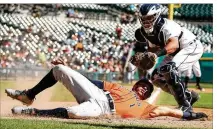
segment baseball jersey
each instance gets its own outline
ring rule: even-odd
[[[117,84],[104,81],[103,84],[104,87],[103,88],[104,90],[109,91],[114,101],[115,108],[116,110],[116,114],[121,116],[123,118],[140,118],[142,119],[149,118],[149,113],[154,110],[157,106],[152,105],[147,102],[143,100],[140,100],[136,94],[136,93],[122,86]]]
[[[139,52],[139,49],[144,48],[144,46],[153,47],[157,47],[164,48],[169,38],[173,37],[177,37],[179,40],[179,49],[181,49],[187,47],[189,43],[195,39],[196,37],[194,34],[185,28],[180,26],[180,25],[173,21],[165,18],[161,18],[161,16],[157,21],[155,27],[154,25],[154,29],[153,33],[149,34],[146,33],[142,27],[137,29],[135,32],[135,37],[138,42],[137,41],[137,45],[135,45],[135,47],[139,46],[141,48],[138,48],[134,50],[136,51],[138,49]]]

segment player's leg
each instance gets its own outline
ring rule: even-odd
[[[203,89],[200,84],[201,76],[201,71],[199,61],[197,61],[193,66],[193,70],[194,74],[196,77],[196,86],[199,90],[204,91],[204,87]]]
[[[102,106],[99,106],[98,101],[94,99],[89,99],[91,100],[82,103],[78,105],[69,107],[66,108],[69,116],[69,118],[80,118],[95,117],[107,115],[108,115],[112,114],[109,112],[110,110],[109,106],[106,105],[108,105],[107,102],[106,102],[99,104]]]
[[[172,93],[168,87],[167,83],[163,75],[160,73],[159,69],[162,65],[163,66],[172,60],[172,57],[170,56],[166,56],[160,64],[158,68],[156,68],[152,71],[151,78],[152,81],[155,86],[160,88],[164,91],[172,95]]]
[[[171,85],[171,90],[173,90],[175,97],[177,101],[182,107],[181,109],[186,109],[191,108],[186,98],[186,94],[184,94],[185,90],[186,90],[185,86],[183,82],[179,76],[178,73],[181,73],[187,70],[192,67],[195,62],[199,60],[202,55],[203,51],[203,47],[200,41],[196,41],[191,44],[188,45],[188,47],[184,48],[176,54],[172,60],[173,61],[169,63],[164,66],[161,67],[161,73],[165,73],[164,74],[166,80],[170,87]]]
[[[57,80],[63,84],[72,94],[76,99],[78,103],[81,103],[87,101],[91,98],[93,98],[97,100],[101,100],[103,101],[107,100],[107,99],[104,92],[93,84],[90,80],[78,72],[66,66],[62,65],[58,65],[53,68],[53,74],[56,80]]]
[[[192,110],[191,104],[190,103],[187,97],[186,93],[186,89],[184,84],[178,74],[178,70],[177,72],[176,67],[174,62],[169,62],[171,63],[168,63],[160,68],[160,72],[164,77],[166,81],[171,92],[179,105],[181,110],[184,111],[188,111]]]
[[[191,92],[188,92],[185,87],[183,83],[181,81],[176,70],[174,69],[175,67],[175,63],[171,63],[171,60],[174,58],[170,56],[166,56],[159,66],[159,68],[153,71],[153,75],[152,79],[154,84],[159,87],[166,92],[173,95],[175,99],[183,111],[191,110],[191,103],[192,97]]]
[[[77,101],[80,104],[85,102],[86,104],[85,103],[86,109],[84,110],[90,114],[92,113],[99,114],[107,114],[111,113],[107,98],[103,90],[102,90],[97,87],[89,80],[85,77],[79,73],[73,70],[66,66],[62,65],[56,65],[52,70],[52,74],[55,80],[62,82],[65,87],[70,91]],[[74,109],[74,113],[75,112],[79,112],[80,108],[76,108],[77,111]],[[91,108],[89,107],[94,107],[92,106],[97,107],[99,108]],[[72,111],[67,112],[70,114],[71,112]],[[92,99],[95,101],[90,101]],[[44,79],[43,77],[42,81]]]
[[[48,117],[66,118],[69,118],[68,113],[66,108],[61,107],[53,109],[40,109],[29,107],[15,106],[17,107],[12,108],[11,110],[13,114],[18,115],[26,115],[33,116]]]
[[[172,117],[185,119],[190,120],[198,119],[203,118],[208,118],[208,116],[204,113],[200,112],[196,113],[192,112],[184,112],[180,110],[168,108],[169,107],[167,107],[160,106],[156,108],[151,112],[149,114],[151,118],[155,117],[164,116],[168,116]]]
[[[30,96],[34,96],[45,89],[47,88],[44,88],[50,86],[56,83],[56,81],[58,81],[62,82],[65,87],[69,90],[76,99],[78,103],[82,103],[90,100],[91,98],[96,100],[98,105],[97,106],[101,107],[101,110],[99,110],[103,113],[110,113],[108,102],[108,100],[103,90],[102,90],[97,87],[92,83],[85,77],[79,73],[73,70],[66,66],[61,65],[57,65],[40,81],[40,85],[36,85],[33,89],[37,89],[38,90],[33,90],[31,89],[27,91],[29,97]],[[55,83],[47,83],[49,84],[45,83],[50,81],[55,82]],[[38,91],[36,92],[29,92],[31,91]]]
[[[26,91],[26,90],[23,91],[10,89],[6,89],[5,91],[7,94],[9,96],[14,99],[16,99],[22,102],[24,102],[22,103],[26,105],[30,105],[32,104],[34,99],[36,95],[47,88],[51,87],[52,86],[57,82],[54,77],[53,74],[53,69],[52,69],[47,73],[48,74],[44,76],[41,81],[32,88]]]
[[[49,117],[66,118],[70,118],[75,119],[80,118],[97,117],[101,115],[110,115],[106,113],[102,113],[101,108],[96,100],[92,99],[89,99],[91,100],[82,103],[78,105],[73,106],[65,108],[62,107],[53,109],[39,109],[28,107],[23,107],[19,106],[12,108],[12,112],[13,114],[22,115],[38,116],[45,117]],[[105,104],[105,108],[108,108],[106,105]],[[110,109],[106,109],[108,110]]]
[[[163,75],[163,74],[160,73],[160,68],[165,65],[172,60],[172,57],[170,56],[166,56],[159,66],[158,68],[157,68],[153,71],[151,79],[154,85],[160,88],[164,91],[174,96],[175,97],[177,93],[172,90],[168,84],[167,81]],[[187,99],[190,103],[192,106],[199,98],[197,93],[193,91],[185,90],[185,94],[187,97]],[[179,87],[178,89],[180,89]],[[180,94],[179,92],[178,94]],[[177,102],[178,104],[178,101]]]
[[[192,74],[192,68],[190,67],[189,69],[184,72],[185,78],[184,82],[185,80],[185,85],[187,89],[188,87],[188,83],[190,78]]]
[[[88,79],[87,78],[76,71],[71,69],[71,68],[61,65],[58,65],[53,68],[53,74],[56,80],[60,81],[72,94],[80,105],[76,107],[68,108],[67,109],[69,116],[74,116],[73,114],[75,113],[75,116],[81,116],[84,117],[85,115],[88,116],[93,116],[105,114],[109,114],[111,113],[109,105],[108,100],[104,91],[96,86]]]

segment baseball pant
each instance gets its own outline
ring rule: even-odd
[[[188,69],[186,72],[186,76],[190,78],[192,74],[192,70],[193,72],[196,77],[201,77],[201,71],[199,61],[197,61],[197,62],[193,64],[192,68]]]
[[[79,105],[66,108],[68,113],[69,118],[86,117],[91,117],[103,115],[107,114],[111,114],[110,108],[109,105],[108,100],[103,90],[98,88],[85,77],[79,73],[75,71],[70,68],[63,65],[58,65],[53,68],[53,74],[56,80],[57,80],[63,84],[72,94],[75,98],[79,104]]]
[[[197,40],[191,43],[186,47],[180,50],[174,57],[170,56],[169,55],[165,57],[163,61],[161,62],[160,67],[166,64],[171,61],[176,63],[176,67],[178,68],[178,72],[181,73],[182,73],[192,68],[194,64],[198,62],[198,61],[201,57],[203,53],[203,47],[200,41]]]

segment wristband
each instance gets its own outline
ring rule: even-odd
[[[156,53],[157,56],[159,57],[167,54],[167,52],[165,48],[163,48],[163,49],[157,52]]]

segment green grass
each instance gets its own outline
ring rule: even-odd
[[[51,100],[52,101],[61,101],[70,102],[74,101],[75,102],[76,101],[74,97],[71,93],[71,92],[68,91],[65,86],[64,87],[61,83],[57,83],[54,87],[55,87],[54,92],[52,95]]]
[[[123,124],[105,123],[105,122],[101,124],[97,122],[98,123],[80,122],[74,122],[71,120],[72,122],[65,122],[50,120],[28,120],[10,119],[1,119],[1,128],[4,129],[43,129],[123,129],[121,128],[130,129],[143,129],[141,128],[150,129],[192,129],[190,128],[171,128],[160,126],[162,127],[158,127],[155,125],[148,125],[150,126],[131,124]]]
[[[6,88],[13,88],[15,85],[15,81],[2,81],[1,79],[0,84],[0,90],[2,94],[4,92]]]
[[[211,93],[200,93],[201,98],[200,98],[198,102],[195,103],[193,107],[203,108],[207,108],[212,109],[213,107],[213,94]],[[177,104],[173,96],[167,93],[162,91],[156,104],[159,105],[170,105],[177,106]]]

